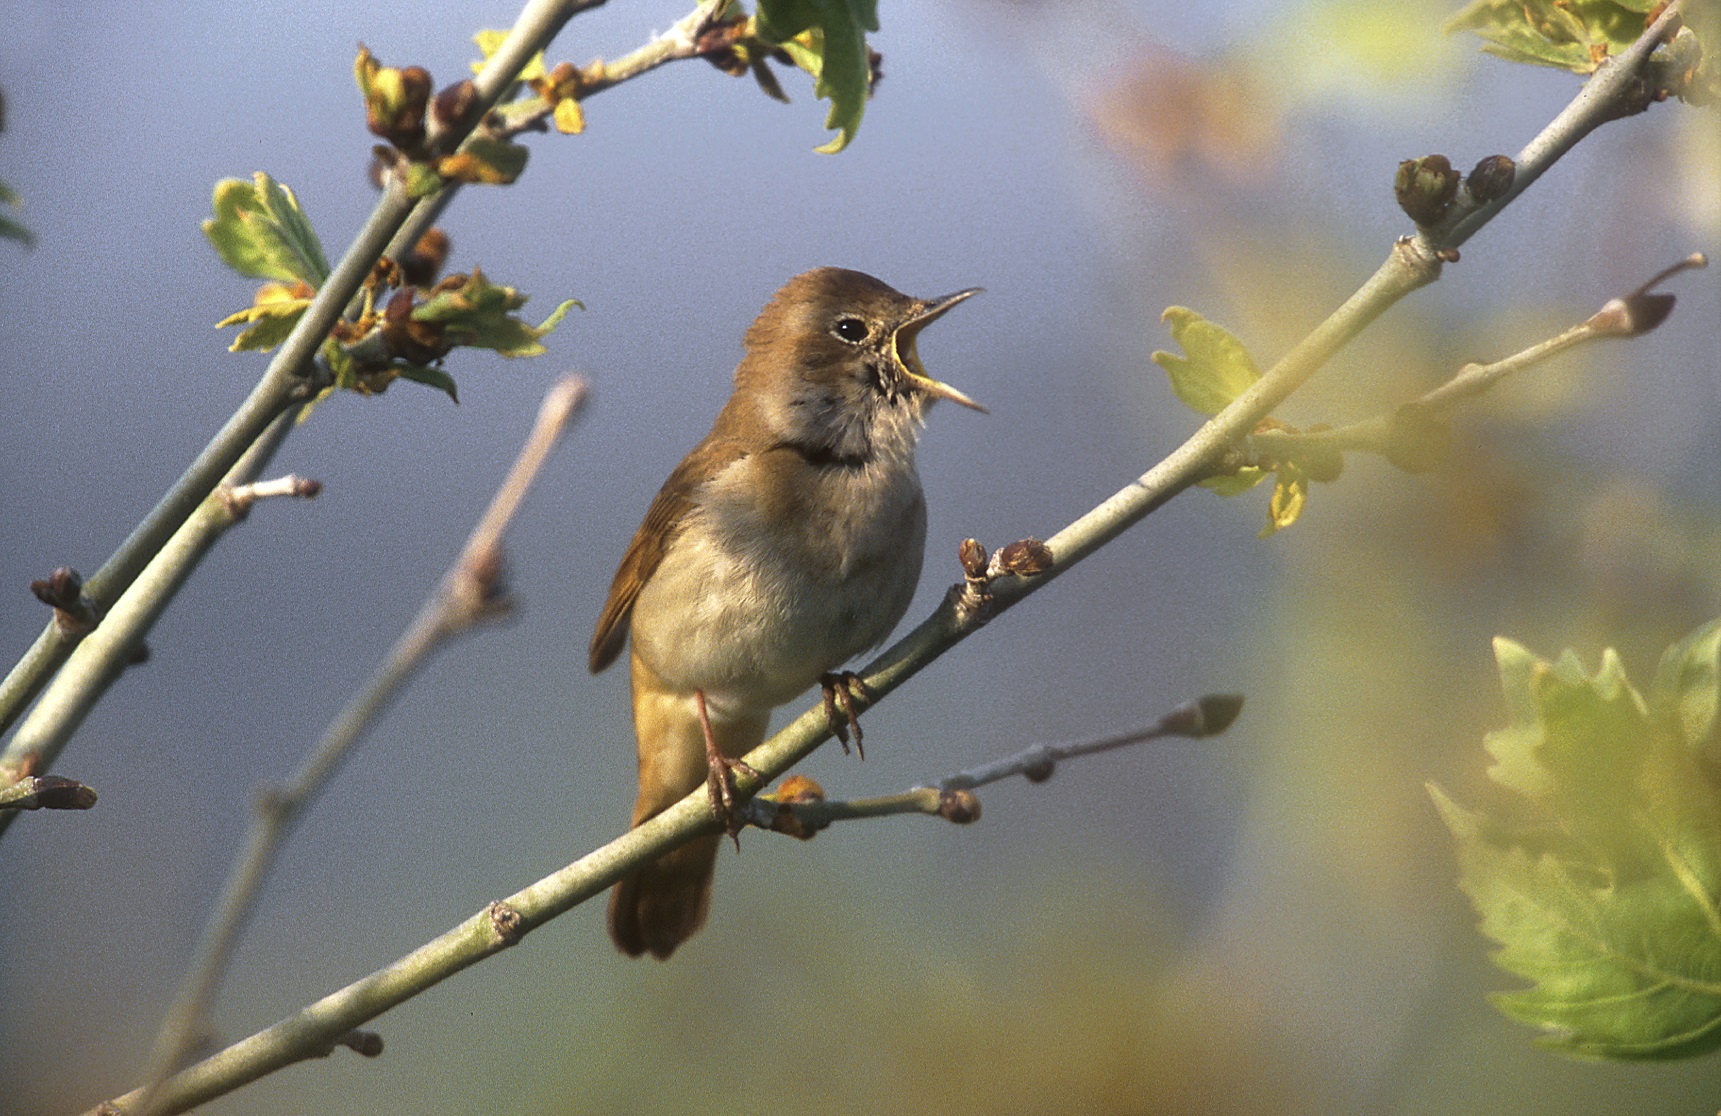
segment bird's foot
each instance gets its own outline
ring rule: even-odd
[[[736,773],[759,779],[763,776],[743,760],[724,755],[717,745],[710,724],[703,692],[695,691],[696,703],[705,743],[708,772],[706,783],[714,815],[739,850],[739,832],[744,827],[738,819],[735,808],[740,799],[734,782]]]
[[[844,671],[823,674],[820,679],[826,716],[833,732],[839,740],[845,754],[849,753],[849,737],[852,730],[855,749],[859,757],[864,760],[863,734],[858,718],[857,701],[870,702],[873,696],[869,688],[857,673]]]

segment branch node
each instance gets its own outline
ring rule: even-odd
[[[1056,759],[1051,749],[1044,745],[1037,745],[1029,749],[1025,757],[1026,761],[1022,769],[1023,776],[1030,782],[1039,783],[1047,781],[1055,773]]]
[[[278,478],[237,486],[221,486],[216,491],[217,497],[235,521],[245,519],[256,500],[273,497],[289,497],[313,499],[320,494],[323,484],[319,481],[290,474]]]
[[[504,901],[493,901],[487,909],[491,928],[501,946],[507,948],[517,944],[527,931],[523,917],[519,911]]]
[[[55,609],[55,621],[64,635],[77,637],[87,634],[97,626],[100,618],[93,602],[82,593],[83,581],[80,575],[70,567],[58,567],[46,578],[30,582],[31,592],[42,602]]]
[[[954,824],[963,825],[979,820],[981,813],[981,805],[979,799],[970,789],[944,789],[939,792],[938,815]]]

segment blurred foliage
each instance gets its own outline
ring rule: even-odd
[[[1460,882],[1483,918],[1483,930],[1501,944],[1497,964],[1536,983],[1532,989],[1495,996],[1503,1012],[1546,1031],[1545,1044],[1565,1052],[1625,1059],[1673,1058],[1710,1052],[1721,1045],[1721,759],[1717,751],[1717,712],[1721,705],[1721,622],[1714,621],[1666,652],[1647,700],[1630,685],[1618,656],[1609,650],[1592,678],[1570,652],[1554,663],[1543,662],[1509,639],[1495,642],[1511,723],[1487,737],[1491,777],[1531,810],[1529,819],[1510,823],[1462,808],[1435,786],[1429,789],[1459,844]]]

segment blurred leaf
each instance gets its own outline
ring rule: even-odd
[[[470,64],[474,74],[481,72],[485,64],[507,38],[508,31],[485,29],[474,35],[473,40],[481,51],[484,60]],[[528,82],[546,76],[543,51],[540,51],[532,57],[518,76],[519,81]]]
[[[0,239],[12,239],[29,246],[33,244],[33,235],[25,226],[10,218],[0,214]],[[0,181],[0,205],[17,207],[22,204],[21,195]]]
[[[426,302],[412,311],[412,320],[442,326],[444,339],[453,344],[491,349],[505,356],[533,356],[547,351],[539,340],[557,326],[570,308],[581,304],[574,300],[562,302],[543,323],[534,327],[509,314],[525,305],[529,297],[511,288],[490,284],[476,268],[471,274],[436,290]]]
[[[1646,13],[1655,6],[1655,0],[1473,0],[1445,24],[1447,34],[1471,30],[1484,40],[1483,50],[1509,60],[1566,69],[1583,75],[1594,71],[1602,58],[1625,49],[1641,35],[1646,25]]]
[[[1259,534],[1259,538],[1265,538],[1293,524],[1300,516],[1306,503],[1309,481],[1306,475],[1295,465],[1283,463],[1274,471],[1275,487],[1270,500],[1266,524]]]
[[[1171,306],[1162,313],[1162,320],[1168,324],[1174,341],[1182,347],[1187,357],[1157,350],[1151,358],[1168,372],[1174,394],[1199,413],[1212,416],[1230,404],[1259,378],[1259,373],[1241,342],[1222,327],[1181,306]]]
[[[440,368],[418,365],[405,362],[396,362],[392,366],[400,378],[430,386],[446,393],[455,404],[459,402],[456,382],[450,374]]]
[[[1496,653],[1511,720],[1485,740],[1495,762],[1488,775],[1522,799],[1532,819],[1512,827],[1464,809],[1431,785],[1436,805],[1457,841],[1461,885],[1482,917],[1482,930],[1501,944],[1495,962],[1535,986],[1495,997],[1503,1013],[1544,1030],[1543,1044],[1570,1054],[1621,1059],[1663,1059],[1695,1055],[1721,1047],[1721,772],[1711,754],[1721,651],[1721,621],[1701,629],[1666,653],[1648,702],[1629,684],[1617,655],[1608,650],[1596,675],[1587,676],[1573,654],[1548,664],[1509,640],[1496,639]]]
[[[259,289],[252,306],[228,316],[215,324],[217,329],[248,322],[256,324],[240,333],[228,351],[268,351],[284,341],[311,302],[315,291],[302,281],[291,284],[266,283]]]
[[[1209,477],[1200,481],[1199,485],[1227,497],[1239,495],[1252,489],[1272,473],[1258,466],[1247,466],[1239,469],[1236,473]]]
[[[435,169],[443,179],[462,183],[509,184],[516,180],[526,164],[530,152],[524,145],[485,136],[474,136],[465,143],[460,150],[436,160]]]
[[[814,150],[823,153],[838,153],[849,144],[860,124],[871,87],[871,62],[865,34],[879,29],[876,0],[758,0],[755,17],[755,32],[762,40],[785,50],[798,67],[815,77],[815,95],[830,101],[825,127],[839,131],[837,136]]]
[[[243,275],[284,281],[301,280],[317,288],[326,278],[330,270],[315,232],[291,190],[258,171],[252,183],[230,178],[217,183],[213,197],[214,218],[203,221],[203,231],[224,261]]]

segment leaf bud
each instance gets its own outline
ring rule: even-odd
[[[1479,204],[1487,204],[1505,196],[1511,189],[1515,180],[1515,163],[1508,156],[1497,154],[1483,159],[1476,164],[1466,179],[1466,186],[1473,200]]]
[[[947,790],[940,791],[938,815],[955,824],[968,824],[978,820],[981,815],[981,803],[971,790],[963,789]]]
[[[1402,210],[1419,226],[1433,225],[1444,217],[1456,195],[1461,176],[1451,166],[1450,161],[1444,155],[1432,155],[1417,159],[1405,160],[1399,164],[1394,184],[1395,196]]]

